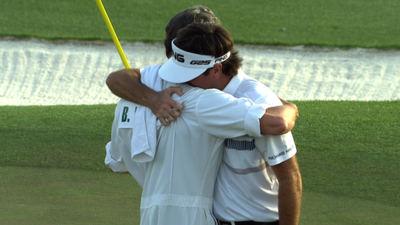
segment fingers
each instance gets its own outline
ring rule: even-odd
[[[170,123],[170,121],[165,119],[164,117],[160,117],[162,118],[158,118],[162,125],[164,126],[168,126]]]
[[[162,124],[162,125],[167,126],[172,122],[176,120],[180,115],[180,111],[174,108],[172,108],[168,105],[164,105],[164,107],[161,107],[157,114],[156,115],[159,120]]]
[[[178,116],[174,117],[170,115],[168,115],[159,117],[158,118],[163,126],[167,126],[170,125],[171,122],[175,121]]]
[[[165,90],[169,95],[170,96],[175,93],[179,95],[180,96],[184,95],[183,94],[183,92],[181,88],[182,87],[170,87]],[[173,101],[173,102],[169,104],[172,108],[170,109],[174,109],[179,111],[183,109],[183,105],[175,101]],[[173,112],[168,112],[171,114],[176,114]]]
[[[157,99],[156,103],[152,109],[153,112],[157,117],[162,124],[162,125],[167,126],[172,122],[176,120],[176,118],[180,116],[180,112],[183,108],[183,105],[178,102],[174,101],[171,96],[176,93],[177,94],[181,96],[183,95],[182,89],[179,87],[170,87],[162,91],[157,94]]]
[[[171,96],[173,93],[179,94],[177,95],[181,96],[183,95],[183,91],[182,91],[181,87],[169,87],[168,89],[167,87],[167,92],[170,93]]]
[[[164,118],[166,117],[161,116],[157,116],[158,120],[160,121],[163,126],[168,126],[170,124],[169,121],[168,119],[168,121]]]
[[[174,101],[173,105],[172,106],[175,111],[178,112],[178,115],[175,117],[179,116],[179,110],[180,112],[183,108],[183,105],[178,102]],[[183,91],[182,91],[181,87],[171,87],[172,90],[180,96],[182,96],[183,95]]]
[[[179,112],[183,109],[183,105],[178,102],[174,101],[174,103],[172,103],[172,107],[170,112],[168,113],[173,114],[174,118],[175,117],[179,116]]]
[[[278,96],[278,97],[282,103],[283,104],[288,104],[289,102],[283,99]]]
[[[282,103],[284,105],[288,105],[292,107],[295,111],[295,117],[296,119],[300,116],[299,115],[298,109],[296,104],[289,102],[285,100],[278,96],[278,97]]]

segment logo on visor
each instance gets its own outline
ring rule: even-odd
[[[192,65],[209,65],[211,62],[211,60],[193,60],[189,63]]]
[[[220,57],[215,59],[215,63],[221,63],[227,60],[230,56],[230,52],[229,52],[224,55]]]
[[[177,60],[179,62],[184,63],[185,62],[184,57],[185,56],[177,53],[174,53],[174,57],[176,61]]]

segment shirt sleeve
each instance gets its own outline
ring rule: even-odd
[[[289,159],[294,156],[297,152],[296,146],[291,131],[283,135],[266,135],[261,138],[255,138],[255,144],[256,146],[264,156],[265,159],[269,165],[273,166],[283,162]],[[271,107],[283,105],[282,104],[277,95],[268,88],[260,88],[257,96],[258,98],[254,101],[258,104],[262,104],[267,106],[265,107]]]
[[[255,143],[256,147],[260,150],[268,164],[271,166],[273,166],[283,162],[289,159],[295,155],[297,151],[292,134],[289,131],[287,134],[275,136],[273,135],[266,135],[261,138],[255,138]]]
[[[215,89],[210,89],[203,92],[198,99],[196,107],[196,115],[200,125],[204,131],[212,135],[223,138],[232,138],[247,135],[257,137],[261,137],[260,125],[259,120],[265,113],[265,107],[262,105],[257,105],[249,99],[241,98],[237,99],[228,94]]]

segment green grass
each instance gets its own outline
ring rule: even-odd
[[[0,107],[0,224],[139,224],[140,188],[129,174],[113,174],[104,165],[105,145],[109,140],[115,105],[95,105],[91,106],[42,106]],[[400,202],[400,170],[398,161],[400,154],[400,101],[377,102],[297,101],[301,113],[293,132],[298,150],[298,158],[303,178],[304,193],[302,206],[301,223],[306,225],[355,224],[399,224]],[[103,0],[104,4],[120,40],[133,41],[162,41],[166,22],[179,10],[199,4],[210,7],[231,33],[237,43],[278,45],[312,45],[348,47],[400,48],[400,1],[393,0],[381,1],[372,0],[280,1],[255,0],[249,1],[234,0],[178,1],[153,0],[141,1]],[[0,0],[0,37],[12,36],[22,38],[105,40],[111,39],[94,0]]]
[[[100,224],[122,224],[131,223],[138,224],[139,218],[140,188],[129,174],[114,174],[103,164],[105,153],[104,146],[108,142],[115,105],[94,105],[92,106],[40,106],[0,107],[0,115],[4,115],[0,122],[0,131],[2,151],[0,151],[0,179],[2,183],[0,190],[0,224]],[[400,155],[400,126],[399,121],[400,101],[374,102],[338,101],[296,101],[300,111],[300,116],[293,131],[298,151],[298,158],[303,178],[304,197],[302,207],[301,224],[398,224],[400,220],[397,215],[400,211],[400,196],[398,192],[400,185],[400,172],[397,160]]]
[[[397,161],[400,157],[400,113],[400,101],[376,102],[361,102],[345,101],[341,102],[331,101],[312,101],[308,102],[298,102],[300,117],[293,132],[295,137],[296,144],[299,150],[298,155],[302,173],[305,190],[320,193],[375,201],[400,207],[400,195],[398,194],[400,185],[400,168]]]
[[[230,1],[218,0],[204,0],[200,1],[186,0],[167,1],[163,0],[149,0],[145,1],[135,0],[126,1],[118,0],[103,0],[104,5],[120,40],[135,41],[161,41],[164,36],[164,29],[167,22],[174,14],[185,8],[200,4],[210,7],[231,33],[237,43],[278,45],[312,45],[354,47],[400,48],[400,1],[394,0],[328,0],[322,1],[314,0],[292,1],[286,0],[276,1],[254,0],[250,1],[234,0]],[[0,36],[34,37],[50,39],[92,39],[111,40],[110,36],[94,0],[2,0],[0,4]]]
[[[312,192],[307,190],[303,192],[303,200],[300,224],[305,225],[316,225],[320,224],[327,225],[352,225],[356,224],[363,225],[379,224],[384,225],[389,225],[400,224],[400,219],[398,215],[400,208],[392,205],[360,198],[355,198],[346,196],[326,194],[322,194],[317,192]]]
[[[105,144],[110,140],[111,132],[111,127],[113,119],[115,106],[109,105],[97,105],[93,106],[54,106],[38,107],[32,106],[14,107],[4,106],[0,107],[0,115],[2,115],[0,122],[1,127],[0,131],[2,151],[0,151],[0,165],[37,167],[86,169],[102,171],[101,170],[105,171],[104,162]]]
[[[102,172],[91,170],[83,170],[52,168],[53,169],[43,168],[22,167],[0,166],[0,173],[1,184],[0,191],[0,224],[9,225],[38,225],[73,224],[77,225],[100,224],[139,224],[140,218],[139,206],[140,202],[141,188],[129,174],[116,174],[109,172]]]

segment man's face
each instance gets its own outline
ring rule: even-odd
[[[201,74],[201,75],[192,80],[188,81],[188,84],[192,85],[190,86],[199,87],[205,89],[215,88],[215,83],[214,85],[215,80],[212,79],[212,76],[208,75]]]

